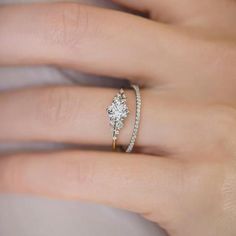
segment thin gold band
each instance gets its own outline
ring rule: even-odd
[[[112,150],[115,151],[116,149],[116,139],[113,139],[112,144]]]

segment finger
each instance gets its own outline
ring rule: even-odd
[[[5,6],[0,8],[0,64],[5,65],[49,64],[73,68],[86,72],[104,75],[119,77],[142,79],[153,77],[152,73],[157,64],[150,62],[151,57],[156,54],[156,50],[160,52],[161,48],[157,49],[158,41],[165,41],[160,39],[166,37],[164,33],[164,25],[157,30],[155,23],[140,17],[120,12],[71,3],[67,4],[48,4],[20,6]],[[140,37],[140,34],[145,35],[145,37]]]
[[[1,158],[0,161],[0,191],[10,193],[21,193],[34,194],[53,198],[81,200],[98,203],[126,209],[141,213],[147,213],[154,208],[157,209],[160,214],[164,214],[163,210],[168,206],[177,204],[180,195],[184,194],[181,190],[183,182],[183,176],[187,171],[184,172],[182,166],[179,162],[162,158],[156,158],[143,155],[127,155],[115,153],[91,152],[66,152],[46,154],[37,154],[19,155]]]
[[[112,132],[110,127],[106,109],[111,103],[113,98],[119,90],[115,89],[92,88],[78,87],[59,87],[54,87],[27,89],[11,92],[5,92],[0,95],[0,109],[4,114],[0,116],[0,140],[11,141],[11,140],[20,141],[43,141],[68,142],[84,144],[105,145],[110,145],[112,138]],[[134,91],[126,91],[130,113],[125,122],[125,126],[122,140],[127,143],[131,135],[134,124],[135,117],[135,102]]]
[[[113,89],[76,87],[60,87],[55,87],[28,89],[0,94],[0,141],[39,141],[68,142],[89,145],[96,145],[111,146],[112,134],[109,124],[109,120],[106,113],[106,109],[111,103],[113,98],[118,91]],[[141,90],[142,101],[141,118],[140,128],[136,142],[136,146],[148,153],[162,153],[176,155],[180,152],[182,158],[186,153],[186,159],[190,155],[199,157],[198,153],[203,151],[217,149],[223,132],[228,132],[231,118],[227,114],[227,108],[224,113],[222,109],[214,109],[209,106],[204,106],[186,102],[186,98],[180,99],[175,97],[167,92],[154,92],[151,90]],[[118,144],[126,146],[130,141],[131,135],[134,127],[135,115],[135,97],[133,91],[125,90],[130,113],[128,117],[125,121],[125,125],[121,131],[118,140]]]
[[[230,44],[228,40],[219,40],[220,48],[214,37],[208,35],[197,37],[197,33],[187,29],[158,23],[139,17],[115,11],[102,9],[76,4],[66,4],[51,4],[19,6],[6,6],[0,8],[0,65],[14,65],[47,64],[73,68],[86,72],[117,77],[123,77],[135,80],[139,83],[150,86],[172,84],[192,87],[196,82],[196,78],[205,82],[206,75],[217,82],[216,78],[223,78],[227,74],[232,74],[235,59],[234,50],[234,44]],[[218,66],[219,62],[228,66]]]

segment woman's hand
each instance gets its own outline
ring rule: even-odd
[[[92,151],[68,151],[46,154],[15,154],[0,159],[0,192],[29,193],[52,197],[90,201],[130,210],[141,214],[145,217],[160,224],[172,236],[208,236],[235,235],[236,201],[236,81],[236,2],[228,0],[199,2],[195,0],[182,1],[122,0],[128,6],[151,13],[151,20],[124,13],[75,4],[51,4],[23,6],[5,6],[0,8],[0,63],[7,66],[12,65],[47,64],[78,69],[87,72],[117,77],[124,77],[142,85],[143,105],[140,130],[136,146],[136,154],[128,154]],[[45,141],[68,142],[89,145],[109,146],[111,142],[110,132],[105,110],[116,93],[116,89],[111,89],[76,87],[47,87],[2,93],[0,97],[0,141]],[[134,121],[134,99],[133,92],[129,91],[127,95],[131,113],[119,137],[119,142],[123,145],[128,145]]]

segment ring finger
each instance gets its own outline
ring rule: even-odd
[[[0,140],[5,141],[26,141],[30,140],[39,141],[67,142],[76,143],[84,145],[100,145],[107,146],[111,145],[112,135],[109,125],[109,121],[106,113],[106,109],[111,103],[113,98],[116,94],[118,90],[99,88],[71,87],[50,87],[46,88],[41,88],[29,89],[13,92],[5,92],[0,95]],[[186,153],[187,156],[199,153],[199,152],[213,147],[207,145],[212,142],[212,136],[217,144],[219,131],[218,126],[219,122],[224,124],[226,119],[222,116],[216,114],[223,114],[208,108],[195,105],[177,99],[172,96],[170,92],[155,92],[151,90],[141,90],[142,98],[141,123],[136,146],[142,149],[142,152],[160,154],[166,153],[176,155]],[[121,131],[118,141],[119,145],[128,145],[133,130],[135,118],[135,99],[134,92],[130,90],[126,90],[127,100],[130,114],[125,122],[125,126]]]

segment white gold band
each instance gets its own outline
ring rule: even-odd
[[[132,85],[133,90],[134,88],[136,99],[136,112],[134,128],[132,134],[129,145],[128,146],[126,150],[127,154],[128,153],[132,152],[133,148],[134,148],[135,142],[137,138],[138,133],[140,124],[141,110],[141,108],[142,104],[140,91],[139,86],[135,85]]]

